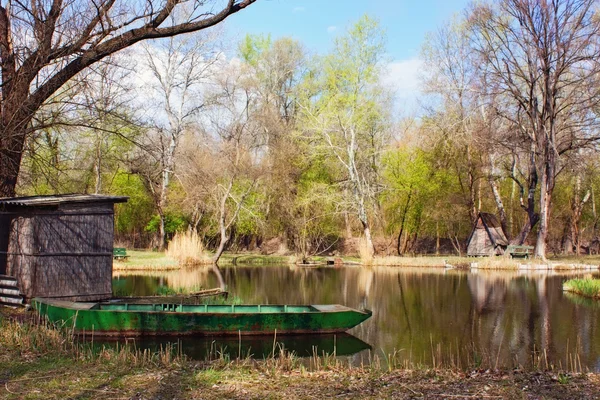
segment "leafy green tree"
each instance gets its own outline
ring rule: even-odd
[[[350,191],[353,201],[351,205],[362,226],[368,249],[372,255],[375,251],[371,231],[372,222],[369,213],[370,206],[379,191],[380,154],[386,143],[386,134],[388,130],[388,121],[384,106],[385,94],[379,84],[385,51],[385,35],[378,22],[365,15],[343,36],[336,39],[331,53],[320,59],[311,78],[307,83],[301,104],[304,121],[303,127],[308,139],[318,146],[317,150],[334,159],[345,174],[344,184]]]
[[[437,179],[434,166],[431,164],[427,154],[419,148],[411,148],[404,146],[387,152],[383,160],[383,181],[386,185],[386,189],[382,196],[382,201],[388,214],[392,215],[390,222],[390,228],[398,230],[397,249],[398,255],[402,255],[406,248],[407,239],[402,243],[403,233],[408,238],[412,232],[416,237],[420,226],[427,210],[432,208],[435,195],[440,188],[440,184]]]

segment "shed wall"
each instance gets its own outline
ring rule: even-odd
[[[58,297],[71,300],[97,300],[112,297],[112,256],[114,223],[112,203],[91,205],[67,204],[53,210],[40,210],[14,218],[11,224],[10,244],[8,260],[8,273],[18,279],[21,292],[27,297]]]

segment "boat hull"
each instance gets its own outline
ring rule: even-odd
[[[371,316],[371,311],[359,311],[339,305],[291,306],[255,305],[217,305],[143,304],[75,303],[63,301],[37,298],[31,302],[34,308],[51,322],[61,324],[80,333],[114,336],[188,335],[243,335],[332,333],[343,332],[359,324]]]

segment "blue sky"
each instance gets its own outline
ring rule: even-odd
[[[389,84],[395,86],[398,92],[397,99],[400,106],[407,105],[414,108],[418,94],[418,75],[422,65],[419,61],[420,49],[427,33],[432,31],[450,19],[453,15],[462,13],[470,1],[466,0],[332,0],[257,0],[257,2],[229,19],[227,29],[231,35],[242,36],[247,33],[256,34],[271,34],[274,39],[285,36],[291,37],[303,43],[310,53],[323,53],[329,50],[334,37],[344,33],[347,28],[365,14],[377,18],[387,34],[387,46],[390,62],[386,80]]]
[[[362,15],[367,14],[378,19],[387,32],[388,38],[388,50],[392,58],[397,60],[417,57],[422,42],[427,32],[434,30],[457,13],[461,13],[470,2],[466,0],[396,0],[259,0],[254,4],[230,18],[230,27],[242,34],[271,33],[274,38],[285,36],[290,36],[304,43],[310,51],[323,52],[329,48],[333,36],[343,33],[348,26],[358,20]]]

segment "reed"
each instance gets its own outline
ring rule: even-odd
[[[30,317],[27,321],[19,322],[9,318],[0,318],[0,347],[9,350],[15,350],[22,354],[28,354],[54,358],[65,358],[87,362],[104,362],[123,367],[137,367],[160,366],[164,367],[178,365],[185,361],[185,357],[176,346],[169,344],[154,352],[146,349],[139,349],[135,345],[127,344],[111,347],[94,345],[93,338],[87,338],[74,334],[73,327],[69,324],[52,324],[43,319]]]
[[[256,360],[251,353],[241,354],[241,335],[237,356],[233,358],[227,349],[212,346],[206,359],[201,362],[205,369],[217,371],[236,369],[253,369],[269,375],[294,371],[341,371],[364,370],[375,373],[389,372],[397,370],[457,371],[489,370],[550,371],[556,373],[582,373],[589,372],[582,365],[580,354],[584,351],[580,342],[568,346],[566,356],[560,360],[549,360],[546,350],[534,349],[528,359],[520,360],[516,358],[499,363],[501,348],[491,352],[486,352],[474,345],[450,345],[437,343],[431,338],[431,345],[428,354],[416,354],[410,349],[401,349],[388,354],[381,352],[369,352],[366,363],[356,366],[356,357],[339,357],[335,349],[330,354],[314,348],[311,356],[303,358],[288,350],[273,336],[273,352],[262,360]],[[179,344],[168,344],[155,351],[137,348],[135,341],[114,346],[94,345],[93,338],[76,336],[68,323],[58,326],[32,318],[28,321],[20,322],[0,316],[0,354],[13,354],[18,360],[24,353],[31,357],[41,357],[85,362],[100,363],[124,370],[134,368],[183,368],[198,365],[198,361],[189,360],[182,352]]]
[[[211,260],[205,249],[200,237],[195,231],[178,232],[169,243],[166,253],[169,257],[173,258],[179,261],[180,265],[193,265],[210,263]]]

